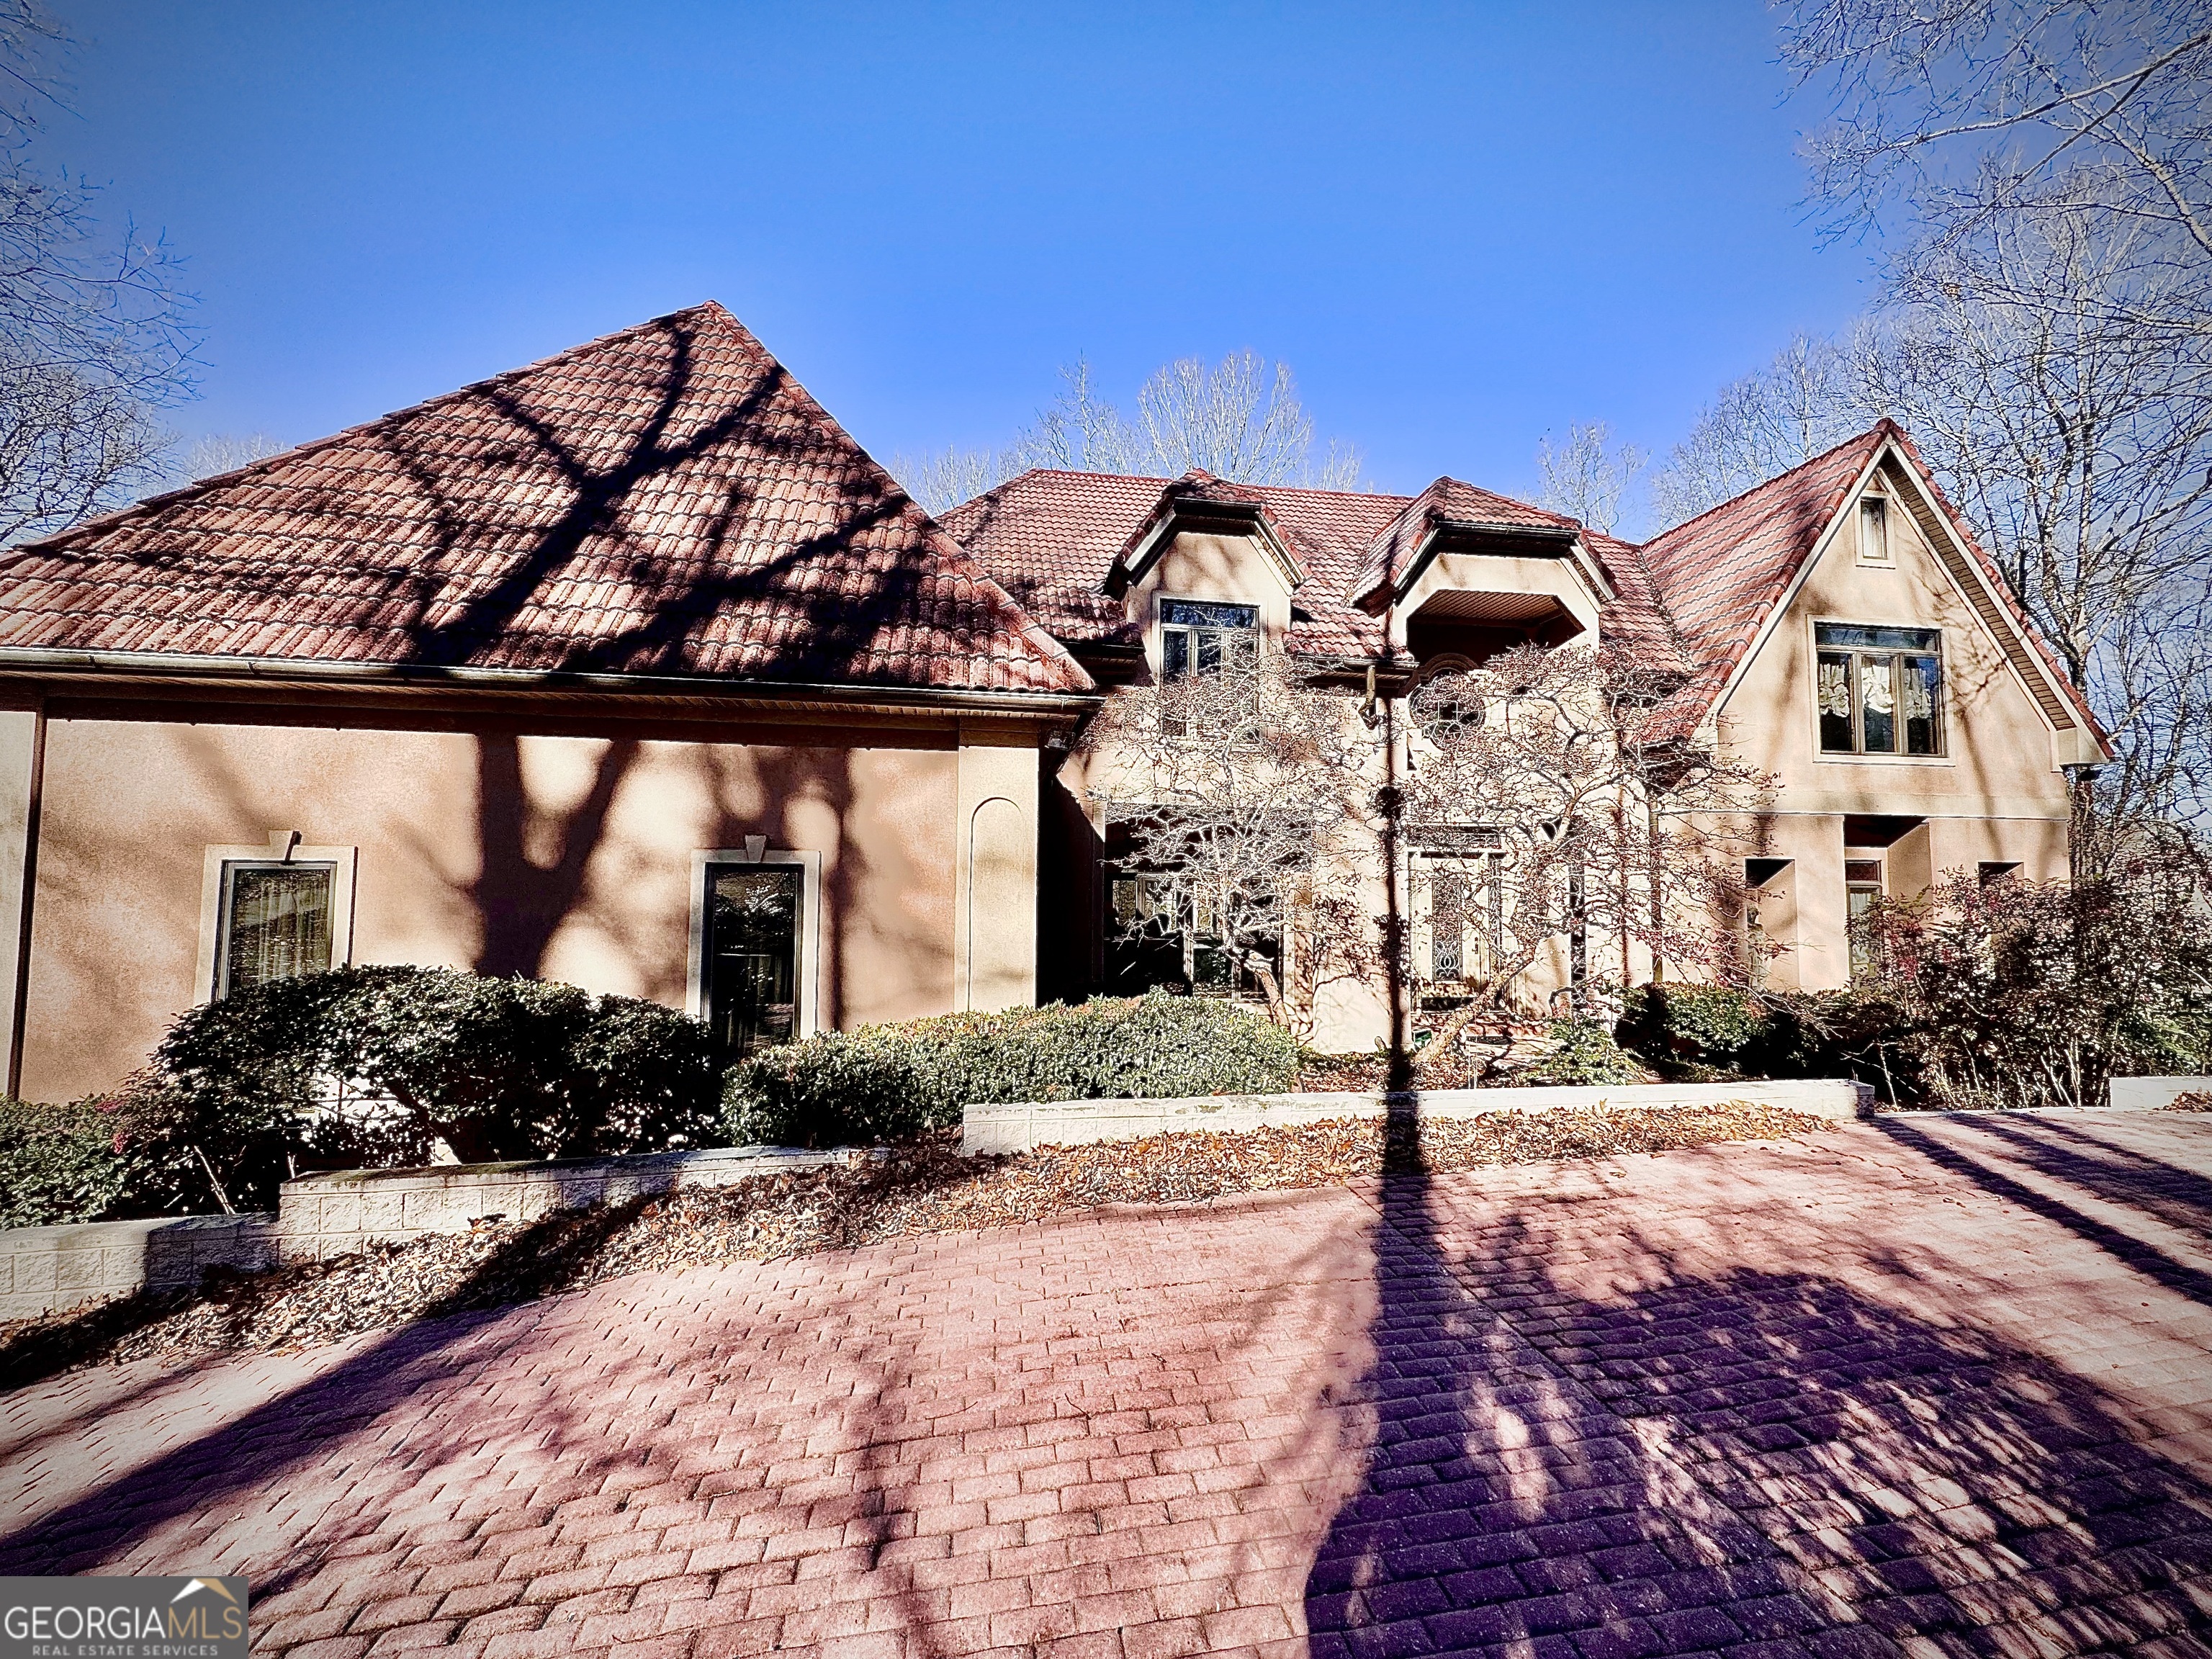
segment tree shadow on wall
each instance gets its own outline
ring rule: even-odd
[[[1711,1650],[1820,1655],[2078,1653],[2142,1647],[2212,1628],[2212,1487],[2141,1444],[2098,1392],[2052,1364],[1969,1329],[1937,1328],[1819,1276],[1739,1271],[1715,1279],[1662,1273],[1662,1283],[1599,1302],[1559,1287],[1547,1265],[1548,1247],[1516,1218],[1474,1240],[1474,1254],[1455,1261],[1443,1246],[1431,1182],[1413,1157],[1386,1177],[1375,1243],[1379,1299],[1365,1395],[1376,1430],[1362,1490],[1337,1515],[1310,1571],[1305,1608],[1316,1656],[1489,1652],[1583,1658]]]
[[[617,365],[621,406],[635,411],[617,433],[599,417],[570,432],[561,413],[531,407],[526,379],[478,386],[379,434],[428,528],[429,556],[364,578],[384,584],[376,609],[403,637],[398,655],[420,670],[490,665],[561,672],[748,677],[744,619],[769,623],[776,678],[862,684],[884,678],[884,640],[910,629],[925,606],[925,561],[868,547],[871,538],[911,531],[920,512],[873,464],[831,448],[823,431],[783,406],[796,389],[774,364],[730,401],[726,361],[701,361],[706,323],[684,314],[665,319]],[[482,927],[477,972],[538,975],[555,936],[582,903],[617,796],[643,757],[634,737],[610,741],[577,803],[556,812],[532,801],[515,731],[477,734],[478,873],[465,890]],[[832,522],[773,553],[792,503],[763,497],[757,481],[779,466],[834,472]],[[746,477],[715,474],[704,520],[674,532],[666,522],[672,495],[730,446],[741,447]],[[566,583],[613,596],[598,613],[616,624],[586,634],[575,613],[546,614],[544,599]],[[456,410],[492,435],[455,446]],[[519,532],[518,511],[538,521]]]

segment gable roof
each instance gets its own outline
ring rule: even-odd
[[[1137,647],[1141,634],[1105,586],[1118,558],[1170,505],[1179,480],[1035,469],[944,514],[941,522],[1059,638],[1078,647]],[[1419,497],[1273,486],[1212,484],[1258,505],[1308,577],[1295,591],[1289,647],[1305,655],[1354,659],[1380,657],[1389,649],[1385,623],[1352,603],[1363,575],[1389,556],[1377,544],[1404,523],[1429,521],[1414,509],[1443,501],[1456,510],[1448,516],[1518,528],[1558,529],[1574,521],[1451,479],[1443,479]],[[1585,534],[1584,540],[1618,594],[1603,610],[1607,625],[1679,662],[1671,625],[1632,544]]]
[[[2049,678],[2015,657],[2031,693],[2058,726],[2079,720],[2102,739],[2096,718],[1960,514],[1944,495],[1910,438],[1894,421],[1885,416],[1867,431],[1644,543],[1641,552],[1698,665],[1694,676],[1668,703],[1667,725],[1685,731],[1709,714],[1859,480],[1886,449],[1905,459],[1917,484],[1942,518],[1940,525],[1923,517],[1923,526],[1932,548],[2009,654],[2021,641]],[[1954,565],[1942,533],[1948,528],[1987,585]]]
[[[1675,722],[1693,725],[1711,708],[1758,633],[1887,435],[1879,426],[1646,542],[1641,551],[1697,665],[1692,679],[1669,704]]]
[[[1372,540],[1346,594],[1352,604],[1366,611],[1383,608],[1376,601],[1394,588],[1401,592],[1416,574],[1414,567],[1432,529],[1452,526],[1489,531],[1577,532],[1581,527],[1577,520],[1504,497],[1446,476],[1437,478],[1405,506],[1390,525]]]
[[[1092,684],[1075,660],[909,498],[732,314],[711,301],[646,323],[27,545],[0,559],[0,650],[161,654],[293,664],[589,673],[965,691],[1085,692]]]

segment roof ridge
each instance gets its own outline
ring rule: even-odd
[[[1890,416],[1884,416],[1873,426],[1811,457],[1752,485],[1725,500],[1655,534],[1638,545],[1648,549],[1704,520],[1736,504],[1880,433],[1901,434],[1902,430]]]
[[[106,531],[158,507],[162,509],[304,456],[314,454],[374,430],[397,419],[443,406],[483,390],[574,360],[676,319],[700,313],[735,328],[755,350],[765,349],[720,302],[711,299],[592,338],[521,365],[383,413],[222,472],[210,475],[136,501],[33,540],[0,550],[0,569],[5,569],[19,555],[43,550],[64,538]]]
[[[1656,546],[1678,531],[1685,531],[1703,518],[1709,518],[1761,491],[1819,465],[1831,456],[1838,456],[1850,447],[1887,429],[1887,434],[1901,434],[1905,429],[1888,416],[1884,416],[1864,431],[1856,431],[1838,445],[1831,445],[1815,456],[1807,456],[1795,467],[1789,467],[1745,489],[1741,489],[1723,502],[1715,502],[1702,514],[1693,514],[1679,525],[1669,525],[1655,535],[1649,535],[1638,546]]]

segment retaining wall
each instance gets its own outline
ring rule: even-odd
[[[561,1208],[611,1203],[684,1188],[716,1187],[767,1175],[854,1162],[872,1155],[853,1148],[820,1152],[749,1146],[586,1160],[556,1160],[337,1172],[286,1182],[281,1190],[277,1247],[284,1261],[325,1259],[429,1234],[463,1232],[485,1220],[532,1221]]]
[[[2115,1078],[2111,1080],[2109,1099],[2111,1107],[2122,1109],[2160,1109],[2182,1093],[2212,1092],[2212,1076],[2162,1076],[2152,1077]]]
[[[222,1267],[249,1273],[266,1269],[276,1261],[276,1215],[252,1213],[234,1216],[204,1216],[72,1224],[0,1231],[0,1319],[27,1318],[143,1290],[159,1291],[196,1286],[210,1267]]]
[[[1073,1146],[1182,1131],[1235,1132],[1257,1127],[1388,1115],[1392,1097],[1382,1094],[1290,1093],[1273,1095],[1157,1099],[1091,1100],[967,1107],[963,1113],[962,1151],[969,1155],[1019,1152],[1046,1145]],[[1838,1120],[1855,1118],[1873,1109],[1874,1095],[1869,1086],[1842,1079],[1750,1083],[1439,1091],[1420,1091],[1407,1097],[1423,1117],[1463,1118],[1499,1112],[1536,1112],[1607,1104],[1621,1108],[1707,1105],[1747,1101]]]

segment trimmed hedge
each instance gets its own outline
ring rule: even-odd
[[[113,1216],[127,1197],[129,1141],[112,1103],[86,1101],[53,1106],[0,1097],[0,1229],[105,1219]]]
[[[109,1212],[133,1217],[218,1209],[220,1194],[240,1210],[270,1207],[291,1166],[407,1167],[428,1162],[436,1138],[465,1160],[598,1156],[719,1143],[719,1071],[704,1024],[657,1004],[526,979],[495,979],[450,969],[380,965],[275,981],[187,1012],[170,1029],[149,1066],[111,1103],[129,1131],[115,1146],[125,1194]],[[59,1146],[42,1144],[36,1157],[60,1158]]]
[[[758,1054],[729,1069],[724,1095],[727,1133],[734,1141],[817,1146],[903,1138],[957,1124],[964,1105],[1092,1098],[1165,1097],[1283,1091],[1295,1086],[1299,1053],[1291,1035],[1234,1003],[1154,992],[1137,999],[1104,999],[992,1014],[962,1014],[820,1035]]]

